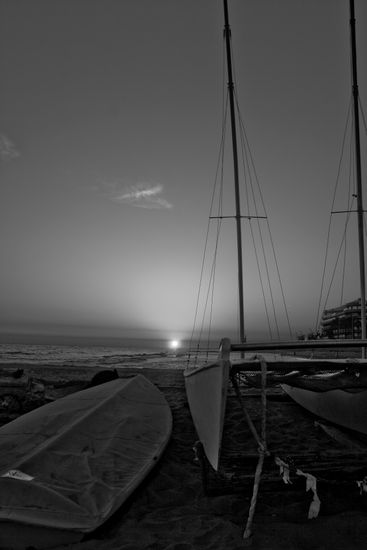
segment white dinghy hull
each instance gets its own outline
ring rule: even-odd
[[[75,542],[98,527],[110,517],[132,493],[147,475],[163,452],[170,437],[172,426],[172,418],[169,406],[162,393],[141,374],[132,378],[116,380],[72,394],[37,409],[3,426],[0,430],[0,547],[20,549],[32,546],[40,549]]]
[[[362,389],[359,391],[349,391],[342,389],[336,389],[325,391],[315,391],[291,386],[286,384],[282,384],[282,389],[297,403],[313,414],[340,426],[346,428],[351,429],[367,435],[367,389]]]
[[[218,471],[220,453],[222,438],[225,413],[230,370],[229,353],[224,351],[225,343],[222,343],[222,356],[217,362],[197,368],[186,369],[184,373],[185,381],[186,393],[192,418],[199,438],[202,444],[208,460],[214,469]]]

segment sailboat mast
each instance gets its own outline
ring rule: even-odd
[[[358,230],[359,254],[360,282],[361,314],[361,338],[366,339],[366,320],[365,275],[364,233],[364,214],[363,207],[362,184],[361,162],[360,141],[359,112],[359,96],[357,74],[357,57],[356,40],[355,19],[354,0],[350,0],[350,18],[351,40],[352,68],[352,88],[353,94],[354,116],[355,139],[356,161],[357,208]]]
[[[242,233],[239,178],[237,144],[236,118],[235,115],[234,88],[232,69],[231,46],[231,32],[229,23],[228,6],[227,0],[224,0],[224,16],[225,24],[224,31],[226,46],[227,65],[228,77],[228,86],[230,105],[231,128],[232,138],[233,160],[235,195],[235,202],[236,212],[235,217],[236,223],[237,245],[238,273],[239,315],[239,336],[241,342],[245,342],[244,311],[243,273],[242,246]]]

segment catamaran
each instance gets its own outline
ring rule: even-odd
[[[194,424],[208,461],[216,471],[219,467],[228,385],[232,382],[237,394],[241,392],[235,375],[249,371],[261,371],[261,383],[264,391],[269,372],[282,373],[276,380],[282,383],[282,388],[291,398],[314,414],[346,428],[367,434],[367,362],[363,359],[353,361],[304,359],[296,357],[275,355],[275,353],[286,351],[367,347],[366,332],[365,283],[363,230],[363,209],[361,179],[361,165],[358,114],[358,96],[354,0],[350,0],[350,21],[353,64],[353,89],[355,128],[357,189],[361,296],[361,338],[357,339],[274,342],[246,342],[244,320],[242,258],[242,216],[240,203],[234,89],[231,54],[229,17],[227,0],[223,0],[224,4],[225,36],[227,58],[228,88],[231,119],[234,181],[236,205],[234,218],[236,223],[238,271],[239,334],[240,343],[231,343],[228,338],[224,338],[221,343],[218,360],[200,367],[188,367],[184,372],[187,397]],[[254,431],[260,451],[260,459],[255,478],[261,474],[262,462],[267,451],[265,439]],[[262,353],[249,360],[245,355],[237,365],[230,361],[230,352],[251,352]],[[306,375],[316,371],[323,374],[311,377]],[[245,536],[250,534],[250,525],[245,532]],[[325,375],[326,371],[335,373]]]

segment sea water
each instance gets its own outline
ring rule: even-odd
[[[40,337],[36,339],[15,337],[11,336],[1,336],[0,347],[0,365],[19,365],[72,366],[96,366],[111,367],[123,364],[139,364],[155,358],[168,358],[172,355],[167,341],[156,339],[141,339],[137,338],[116,340],[88,338],[78,339],[59,338],[56,343],[48,338]]]

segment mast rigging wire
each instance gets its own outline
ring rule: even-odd
[[[324,260],[322,274],[321,285],[318,303],[315,327],[315,331],[317,331],[319,326],[321,305],[323,297],[325,284],[327,263],[328,259],[331,235],[332,215],[336,200],[337,191],[341,176],[342,162],[343,162],[345,146],[351,116],[352,106],[352,99],[351,97],[347,113],[339,159],[337,174],[334,186],[334,190],[333,194],[328,226]],[[330,283],[323,309],[326,309],[326,306],[331,289],[331,285]]]
[[[262,208],[265,215],[267,228],[274,264],[276,269],[277,279],[280,289],[283,307],[285,315],[290,338],[292,338],[292,332],[288,309],[286,303],[284,290],[271,229],[261,188],[254,160],[242,116],[236,91],[237,87],[237,82],[235,61],[234,58],[232,62],[233,66],[234,82],[235,83],[234,92],[239,123],[239,127],[242,146],[242,154],[244,175],[246,180],[246,166],[249,178],[254,206],[256,214],[255,216],[261,243],[264,264],[266,269],[267,279],[272,306],[275,326],[276,326],[278,339],[280,338],[280,334],[275,307],[274,299],[268,265],[268,260],[265,253],[265,249],[257,205],[251,173],[252,169]],[[267,318],[270,324],[270,318],[268,314],[265,292],[262,280],[261,272],[258,267],[258,271],[263,294],[263,300]],[[253,237],[253,230],[251,222],[251,216],[249,220],[252,235]],[[271,338],[271,329],[269,323],[269,333]],[[256,246],[253,241],[254,250],[256,251]],[[249,199],[247,205],[249,210]]]
[[[238,98],[235,91],[235,103],[239,124],[242,158],[242,164],[247,212],[252,244],[255,256],[270,338],[273,339],[272,326],[266,296],[267,292],[270,296],[272,313],[277,337],[280,338],[280,330],[276,312],[273,287],[270,276],[270,270],[266,252],[264,237],[259,218],[264,217],[266,221],[270,244],[281,293],[289,334],[292,335],[289,317],[274,244],[266,211],[265,204],[251,151],[245,129],[239,106]],[[204,278],[204,272],[208,251],[210,227],[212,218],[217,218],[217,225],[214,249],[214,258],[211,267],[209,280],[199,332],[199,343],[203,336],[206,317],[209,317],[208,337],[207,348],[209,344],[213,317],[214,292],[217,255],[222,221],[225,141],[228,112],[229,95],[227,86],[226,100],[224,92],[222,98],[222,133],[214,185],[213,189],[203,257],[192,333],[190,343],[191,350],[199,317],[199,306]],[[260,259],[252,218],[256,218],[257,235],[259,235],[261,255],[262,261]],[[223,80],[223,91],[225,87],[225,40],[223,40],[223,62],[222,66]],[[217,216],[212,216],[215,198],[219,195]],[[266,292],[264,278],[261,272],[261,262],[264,264],[268,291]],[[257,193],[260,198],[260,203],[266,216],[259,216]],[[236,81],[236,74],[234,66],[234,84]],[[251,215],[251,203],[255,213]],[[257,194],[255,191],[256,184]]]
[[[282,301],[288,329],[290,337],[292,337],[292,332],[288,309],[286,303],[283,285],[273,239],[264,199],[251,149],[240,110],[238,100],[236,94],[236,102],[237,106],[241,138],[243,145],[243,150],[246,155],[246,163],[251,189],[252,196],[256,215],[254,217],[257,223],[262,248],[264,264],[266,268],[268,284],[272,302],[274,318],[277,329],[278,338],[280,337],[274,300],[267,258],[263,239],[263,235],[259,218],[260,218],[253,183],[251,176],[251,169],[253,173],[257,190],[260,198],[260,202],[265,215],[266,223],[273,259],[276,270],[277,278],[281,293]]]

